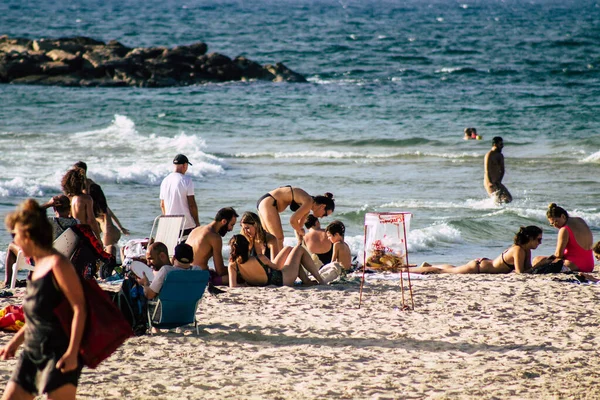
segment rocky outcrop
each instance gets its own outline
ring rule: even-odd
[[[122,86],[155,87],[181,86],[213,82],[259,80],[265,80],[277,82],[307,82],[303,76],[291,70],[281,63],[263,66],[244,57],[237,57],[233,59],[218,53],[207,53],[207,45],[201,42],[172,48],[161,47],[141,48],[130,48],[115,40],[106,43],[85,37],[33,40],[0,36],[0,83],[70,86]]]

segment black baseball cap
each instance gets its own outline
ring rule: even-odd
[[[190,160],[185,155],[181,154],[177,154],[174,159],[173,162],[173,164],[185,164],[194,165],[188,161]]]
[[[189,245],[185,243],[180,243],[175,247],[174,252],[174,256],[176,260],[182,263],[187,264],[191,263],[193,260],[193,248]]]

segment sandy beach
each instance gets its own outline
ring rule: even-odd
[[[522,276],[512,275],[430,276],[413,282],[415,311],[400,312],[400,292],[397,282],[373,281],[366,286],[363,307],[358,309],[359,284],[344,284],[307,288],[234,288],[218,296],[205,295],[198,312],[202,329],[198,337],[191,327],[131,339],[95,370],[84,369],[78,392],[79,399],[419,399],[600,399],[600,389],[595,385],[600,377],[599,338],[597,334],[600,317],[594,306],[600,286],[553,281],[551,276]],[[13,360],[0,362],[0,376],[3,386],[17,363]],[[0,344],[6,343],[11,333],[0,333]],[[19,297],[1,300],[3,304],[21,302]]]

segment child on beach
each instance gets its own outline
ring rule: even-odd
[[[331,261],[340,263],[346,271],[350,270],[352,266],[352,257],[350,247],[344,242],[345,228],[344,224],[341,221],[337,220],[332,222],[327,226],[326,231],[328,239],[333,243],[333,253]]]

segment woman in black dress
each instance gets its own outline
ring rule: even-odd
[[[7,228],[14,233],[14,242],[23,252],[25,256],[33,258],[35,266],[33,273],[27,282],[27,290],[23,305],[26,324],[0,351],[0,358],[5,360],[14,356],[19,346],[24,345],[16,368],[5,389],[3,399],[32,399],[39,394],[46,393],[50,399],[75,399],[77,384],[83,366],[79,356],[79,348],[84,329],[86,318],[85,300],[81,283],[71,262],[52,248],[53,231],[44,211],[35,200],[27,199],[17,210],[6,217]],[[71,305],[73,313],[70,335],[65,334],[53,310],[66,298]]]

